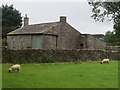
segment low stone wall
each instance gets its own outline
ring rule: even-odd
[[[118,52],[109,52],[98,50],[32,50],[28,49],[24,50],[10,50],[6,49],[2,51],[2,58],[3,58],[2,62],[5,63],[41,63],[56,62],[69,62],[73,61],[71,62],[78,61],[91,61],[100,60],[104,58],[107,58],[115,60],[120,60],[120,53]]]
[[[112,51],[119,52],[120,50],[120,46],[107,46],[106,49],[108,51]]]

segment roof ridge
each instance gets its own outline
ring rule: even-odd
[[[28,25],[28,26],[37,25],[48,24],[59,23],[61,22],[48,22],[46,23],[45,23],[33,24]]]

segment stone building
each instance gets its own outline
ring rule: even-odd
[[[92,36],[88,34],[85,34],[87,35],[82,34],[74,28],[69,24],[67,23],[66,18],[65,16],[61,16],[60,19],[61,20],[57,22],[45,23],[39,24],[29,25],[29,19],[26,14],[26,16],[24,18],[24,26],[11,32],[7,34],[7,41],[8,49],[20,50],[21,49],[54,49],[104,49],[106,46],[106,44],[98,39],[97,39]]]
[[[81,34],[80,38],[82,39],[80,41],[81,49],[88,49],[92,50],[90,49],[95,50],[93,49],[98,50],[104,50],[106,47],[106,43],[99,39],[94,37],[95,36],[93,36],[89,34]]]

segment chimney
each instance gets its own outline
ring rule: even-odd
[[[24,21],[24,26],[30,25],[29,24],[29,17],[28,19],[27,14],[25,14]]]
[[[60,22],[66,22],[66,16],[61,16],[60,18]]]

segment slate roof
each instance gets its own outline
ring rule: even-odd
[[[48,23],[36,24],[25,26],[24,26],[13,31],[7,34],[8,35],[21,35],[34,34],[51,34],[56,35],[53,33],[48,33],[50,29],[56,26],[60,25],[60,22],[51,22],[53,23]]]

